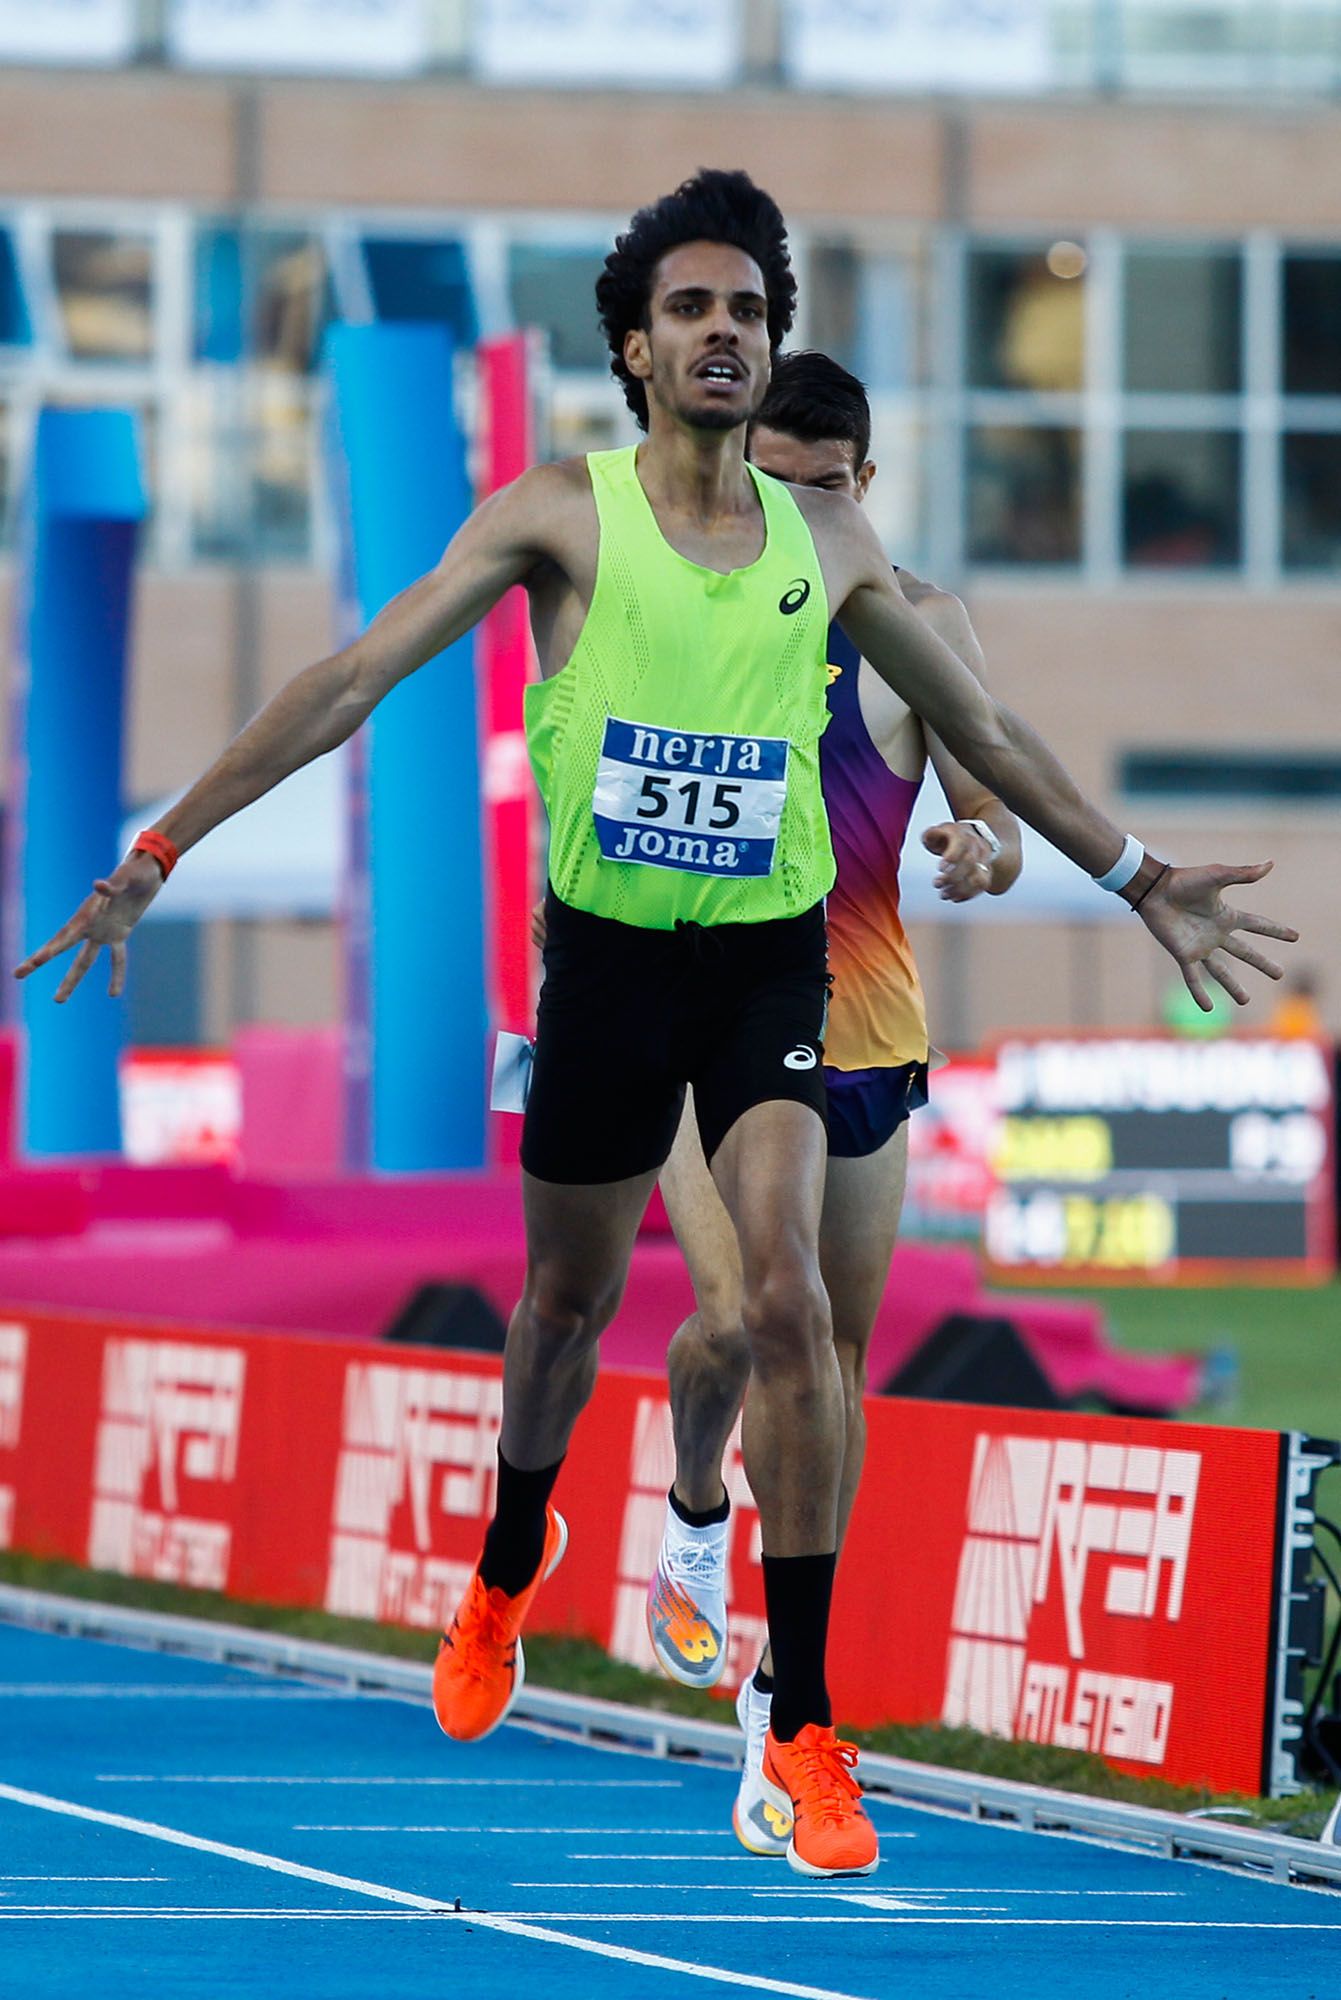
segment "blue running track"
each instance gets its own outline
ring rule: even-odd
[[[448,1745],[423,1707],[385,1696],[337,1692],[119,1645],[0,1628],[0,1992],[28,1999],[147,2000],[189,1992],[210,2000],[391,2000],[401,1995],[498,2000],[705,2000],[710,1992],[874,2000],[1333,2000],[1341,1990],[1341,1898],[1198,1865],[873,1801],[884,1857],[875,1877],[814,1884],[738,1848],[728,1825],[735,1780],[721,1769],[601,1749],[510,1726],[474,1748]]]

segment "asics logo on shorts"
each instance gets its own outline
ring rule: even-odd
[[[792,1070],[811,1070],[817,1065],[818,1057],[814,1049],[803,1046],[799,1046],[783,1056],[783,1065]]]
[[[778,609],[784,615],[792,615],[799,611],[807,602],[811,593],[811,585],[808,579],[800,578],[789,585],[779,602]]]

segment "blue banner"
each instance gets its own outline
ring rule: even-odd
[[[135,418],[130,411],[47,409],[40,414],[22,531],[19,667],[7,868],[10,964],[54,933],[88,895],[94,878],[115,866],[122,811],[121,790],[127,651],[137,531],[146,509]],[[26,1049],[20,1142],[33,1155],[111,1154],[120,1151],[118,1064],[124,1036],[124,1005],[106,997],[106,956],[61,1009],[52,1004],[53,984],[65,967],[32,977],[19,990]]]

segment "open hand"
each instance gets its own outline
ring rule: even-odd
[[[1256,883],[1272,869],[1272,862],[1240,866],[1220,864],[1170,869],[1144,897],[1137,912],[1155,937],[1178,963],[1187,987],[1200,1008],[1209,1012],[1214,1006],[1204,981],[1207,974],[1239,1005],[1246,1004],[1250,995],[1229,962],[1233,958],[1276,981],[1282,977],[1282,967],[1236,934],[1242,931],[1290,943],[1298,941],[1298,931],[1226,905],[1221,892],[1235,885]]]
[[[939,824],[927,829],[922,836],[923,845],[941,861],[933,882],[942,899],[958,903],[967,902],[990,889],[992,853],[989,845],[975,829],[966,823],[957,821]]]
[[[65,1002],[90,969],[103,945],[108,947],[111,959],[110,996],[119,997],[125,987],[126,938],[162,885],[163,875],[155,858],[142,852],[130,854],[107,878],[96,881],[92,892],[60,930],[14,970],[16,979],[24,979],[56,957],[77,946],[76,954],[54,996],[57,1003]]]

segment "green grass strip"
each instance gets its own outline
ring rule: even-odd
[[[1176,1812],[1224,1807],[1241,1821],[1306,1838],[1318,1836],[1337,1794],[1312,1790],[1280,1801],[1248,1798],[1116,1773],[1096,1755],[985,1735],[973,1730],[926,1724],[846,1732],[868,1749],[924,1763]],[[336,1616],[321,1611],[242,1602],[217,1594],[0,1551],[0,1583],[112,1605],[191,1616],[380,1654],[429,1662],[434,1652],[434,1636],[403,1627]],[[615,1660],[589,1641],[542,1634],[526,1635],[527,1676],[531,1682],[567,1692],[720,1723],[729,1719],[730,1708],[720,1699],[688,1689]]]

